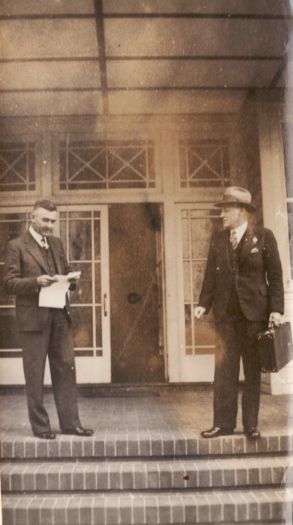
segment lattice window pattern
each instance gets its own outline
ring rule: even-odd
[[[228,186],[230,183],[228,146],[226,142],[220,141],[180,141],[180,184],[181,188],[214,187],[221,187]]]
[[[0,191],[33,191],[36,189],[35,166],[35,144],[31,142],[9,142],[5,143],[0,143]]]
[[[60,163],[60,189],[74,190],[103,189],[142,188],[155,188],[154,150],[152,141],[86,141],[72,142],[68,143],[64,141],[60,143],[59,155]]]

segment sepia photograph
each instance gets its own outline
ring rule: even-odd
[[[293,525],[293,0],[0,0],[0,525]]]

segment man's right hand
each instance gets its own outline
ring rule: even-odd
[[[196,308],[195,306],[194,313],[194,317],[198,319],[199,319],[205,314],[206,310],[207,309],[201,306],[197,306]]]
[[[46,287],[50,286],[50,285],[57,281],[56,277],[54,277],[47,275],[42,275],[37,278],[37,282],[38,286],[42,287]]]

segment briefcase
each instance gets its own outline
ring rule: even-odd
[[[290,322],[286,322],[277,327],[275,327],[264,332],[259,333],[257,336],[257,351],[262,373],[263,372],[277,372],[280,370],[293,359],[293,348],[291,328]]]

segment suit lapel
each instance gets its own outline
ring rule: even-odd
[[[230,254],[230,230],[225,230],[224,241],[223,253],[225,254],[226,261],[228,266],[231,271],[233,271],[232,268]]]
[[[49,269],[45,259],[42,255],[40,248],[29,232],[26,232],[24,241],[25,243],[26,248],[37,262],[38,262],[39,266],[48,274],[49,273]]]
[[[49,246],[50,246],[52,255],[54,259],[55,264],[57,271],[57,273],[61,275],[62,273],[62,269],[61,267],[59,254],[60,252],[57,245],[55,243],[53,238],[52,237],[48,237],[47,239]]]
[[[239,257],[240,264],[242,264],[251,251],[253,247],[254,231],[249,225],[244,235],[244,240],[240,254],[240,259]]]

